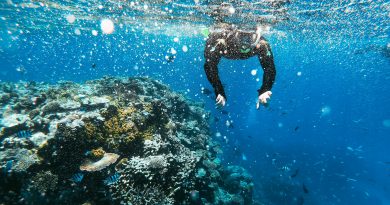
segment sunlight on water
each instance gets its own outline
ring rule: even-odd
[[[214,20],[222,18],[226,22],[230,22],[247,26],[263,26],[265,31],[278,35],[279,30],[300,30],[302,34],[320,37],[318,31],[324,27],[328,28],[324,41],[331,41],[331,36],[374,36],[384,38],[389,25],[380,20],[388,18],[390,7],[389,2],[364,0],[358,1],[291,1],[284,0],[262,1],[231,1],[219,7],[218,1],[197,1],[193,2],[169,1],[107,1],[103,2],[97,1],[53,1],[47,0],[39,2],[23,1],[14,1],[8,0],[1,3],[1,14],[8,31],[13,33],[17,30],[42,29],[52,29],[57,28],[61,30],[76,23],[84,29],[90,30],[96,22],[107,16],[111,17],[114,24],[121,24],[152,32],[158,32],[173,35],[172,30],[183,32],[189,37],[197,28],[210,25]],[[24,14],[31,12],[36,14],[26,19]],[[62,22],[60,16],[65,16],[68,26]],[[112,23],[107,25],[112,31]],[[124,30],[118,30],[120,34]],[[218,10],[219,16],[215,15]]]

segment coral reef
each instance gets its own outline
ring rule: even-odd
[[[205,112],[202,106],[186,99],[182,95],[172,92],[167,86],[148,78],[120,78],[107,77],[82,84],[63,82],[53,85],[41,83],[0,83],[0,130],[0,165],[3,175],[0,179],[0,202],[7,204],[163,204],[237,204],[248,205],[253,204],[252,198],[253,186],[252,179],[244,169],[234,166],[224,167],[219,158],[219,145],[212,140],[208,125],[209,113]],[[30,134],[22,138],[17,133],[23,130]]]
[[[87,151],[85,154],[87,157],[93,160],[99,160],[105,156],[106,152],[101,148],[96,148],[98,149],[94,149],[90,151]]]
[[[51,191],[55,191],[57,188],[58,181],[58,177],[50,172],[51,171],[42,171],[31,177],[31,182],[29,185],[29,186],[31,190],[30,191],[34,190],[39,192],[40,193],[45,193]]]
[[[80,166],[80,170],[83,171],[93,172],[94,171],[99,171],[103,169],[116,162],[119,157],[120,156],[114,153],[105,153],[101,159],[97,161],[85,160]]]

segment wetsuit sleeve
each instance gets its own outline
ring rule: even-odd
[[[206,44],[205,51],[204,50],[205,60],[204,69],[208,80],[212,85],[214,89],[216,97],[220,94],[226,99],[226,97],[223,86],[220,80],[218,72],[218,65],[221,58],[221,55],[219,49],[212,46],[213,39],[209,39]],[[220,46],[215,46],[218,47]]]
[[[275,80],[276,72],[273,56],[270,46],[266,39],[262,37],[260,43],[260,47],[258,51],[258,55],[263,71],[264,71],[263,78],[262,86],[257,90],[259,95],[263,94],[264,92],[269,91],[271,90]]]

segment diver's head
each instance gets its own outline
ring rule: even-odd
[[[251,33],[241,32],[238,37],[241,44],[241,49],[246,49],[251,48],[254,42],[255,38],[255,36]]]
[[[235,8],[229,3],[223,2],[218,5],[215,5],[211,7],[212,11],[211,15],[217,23],[218,22],[224,22],[225,18],[230,16],[235,13]]]

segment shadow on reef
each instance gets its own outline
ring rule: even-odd
[[[126,79],[107,77],[99,80],[89,81],[83,84],[77,84],[70,82],[60,82],[57,86],[31,82],[18,84],[0,83],[1,126],[0,141],[1,139],[0,156],[1,173],[0,182],[0,201],[4,204],[164,204],[243,204],[252,204],[253,185],[251,176],[242,168],[237,166],[224,167],[217,156],[220,152],[219,145],[210,138],[208,123],[209,113],[205,112],[202,105],[188,101],[183,96],[173,92],[166,86],[156,81],[146,78],[130,78]]]

